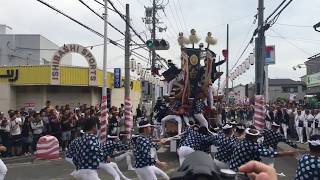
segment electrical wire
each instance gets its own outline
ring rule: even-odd
[[[101,37],[102,38],[105,36],[94,30],[86,25],[85,25],[77,20],[64,13],[56,8],[41,0],[36,0],[39,2],[54,10],[59,13],[71,20],[75,22],[88,30]],[[146,57],[136,52],[132,51],[131,50],[132,55],[133,55],[144,61],[149,60]],[[118,47],[123,50],[124,50],[124,46],[109,38],[108,37],[108,41],[112,44]],[[147,60],[144,60],[145,59]]]
[[[278,35],[284,40],[286,41],[293,46],[302,52],[307,55],[312,56],[312,54],[308,52],[302,48],[301,48],[294,43],[293,43],[285,37],[276,31],[272,28],[269,29]]]
[[[187,29],[188,26],[187,25],[185,19],[184,13],[183,13],[181,4],[180,0],[178,0],[178,5],[182,18],[185,28]],[[169,1],[170,0],[168,0],[168,1]]]
[[[182,27],[182,31],[183,30],[187,27],[183,27],[182,22],[181,24],[180,16],[177,9],[176,5],[175,0],[171,0],[173,3],[174,9],[177,16],[177,18],[181,27]]]
[[[146,42],[136,31],[130,24],[127,24],[129,27],[133,32],[136,36],[138,36],[139,39],[145,44]],[[117,15],[118,13],[120,17],[127,23],[125,18],[121,16],[121,14],[110,0],[107,0],[109,3],[117,13]],[[166,63],[165,59],[163,58],[158,54],[156,54],[159,59],[164,61]],[[160,62],[166,69],[166,66],[160,61]],[[148,51],[149,53],[149,50],[145,48],[142,48]]]
[[[314,26],[308,25],[301,25],[287,24],[279,23],[275,23],[276,25],[285,26],[291,27],[306,28],[311,28]]]
[[[104,18],[94,10],[87,4],[83,1],[81,0],[77,0],[86,7],[97,16],[101,19],[104,20]],[[108,24],[109,25],[114,29],[120,33],[120,34],[125,35],[125,34],[109,22],[107,22]]]
[[[163,11],[162,11],[169,24],[169,27],[173,27],[172,28],[172,29],[174,33],[173,34],[176,32],[178,35],[179,29],[179,27],[177,32],[175,28],[174,30],[175,25],[174,27],[173,25],[165,12],[163,8]],[[169,29],[171,28],[168,28],[168,30]]]
[[[181,25],[181,22],[180,25],[178,22],[175,16],[171,7],[170,3],[168,4],[169,8],[169,9],[172,15],[174,20],[176,23],[173,24],[176,24],[177,27],[179,32],[182,32],[183,28]],[[178,25],[178,23],[180,26],[180,29]]]
[[[95,2],[103,6],[105,5],[97,0],[94,0]],[[115,10],[111,8],[107,7],[108,9],[115,12]]]
[[[107,0],[109,3],[120,17],[127,23],[125,18],[114,5],[112,1],[108,0]],[[132,30],[134,34],[136,34],[137,37],[145,44],[146,42],[136,31],[130,24],[127,24],[131,30]]]

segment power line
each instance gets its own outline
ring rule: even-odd
[[[310,55],[308,56],[312,56],[312,54],[308,52],[302,48],[301,48],[294,43],[293,43],[287,39],[287,38],[283,36],[279,33],[273,29],[271,27],[271,31],[272,31],[278,35],[284,40],[286,41],[293,46],[305,54]]]
[[[307,43],[320,44],[320,40],[309,39],[301,38],[287,37],[286,35],[286,38],[291,40],[298,41],[306,42]],[[266,35],[267,37],[282,38],[281,36],[273,35]]]
[[[169,6],[169,8],[174,20],[176,23],[175,23],[178,28],[178,31],[181,32],[182,32],[183,28],[181,25],[181,22],[180,25],[181,29],[180,31],[178,24],[177,26],[178,22],[175,16],[171,7],[170,3],[168,4]]]
[[[180,25],[182,28],[182,30],[184,30],[183,26],[180,20],[180,16],[177,10],[177,8],[175,2],[174,1],[176,0],[171,0],[173,3],[174,9],[176,13],[177,17],[178,20]]]
[[[114,5],[112,1],[108,0],[107,0],[109,3],[120,17],[126,22],[126,19],[125,18]],[[135,35],[136,33],[136,35],[143,43],[147,43],[146,42],[136,31],[129,23],[128,25],[133,32]]]
[[[103,6],[105,5],[97,0],[94,0],[95,2]],[[115,12],[115,10],[111,8],[107,7],[108,9],[114,12]]]
[[[85,6],[92,12],[96,15],[101,19],[103,20],[105,19],[91,8],[91,7],[81,0],[78,1],[83,4]],[[109,22],[108,21],[108,25],[109,25],[114,29],[120,33],[120,34],[125,35],[122,31],[117,28]],[[131,40],[134,44],[139,45],[136,41],[132,40]]]
[[[127,24],[132,31],[133,31],[136,36],[138,36],[138,37],[143,43],[144,45],[146,42],[136,31],[130,24]],[[123,20],[127,23],[125,18],[122,16],[121,15],[121,14],[110,0],[107,0],[109,3],[115,10]],[[163,58],[158,54],[156,54],[159,59],[162,60],[164,60],[166,62],[164,58]],[[149,50],[143,47],[143,49],[149,52]],[[158,61],[165,67],[167,67],[160,61]]]
[[[85,6],[92,12],[101,19],[104,20],[104,18],[94,10],[88,5],[84,2],[82,0],[78,0],[79,2]],[[107,22],[108,24],[109,25],[114,29],[120,33],[120,34],[125,35],[125,34],[109,22]]]
[[[88,30],[99,36],[103,38],[104,36],[100,33],[96,31],[84,24],[73,18],[61,11],[47,3],[41,0],[36,0],[39,2],[59,13],[71,20],[75,22]],[[112,44],[118,47],[123,50],[124,50],[124,46],[109,38],[108,37],[108,41]],[[149,60],[146,57],[134,51],[131,51],[133,55],[137,57],[142,60],[145,59]]]
[[[311,28],[314,26],[308,25],[302,25],[288,24],[279,23],[275,23],[276,25],[285,26],[293,27],[306,28]]]
[[[178,0],[178,6],[180,10],[181,16],[182,14],[182,19],[185,27],[187,30],[187,27],[184,14],[182,10],[182,8],[180,0]]]
[[[177,27],[178,31],[175,30],[177,29],[174,29],[174,27],[167,15],[164,10],[163,8],[163,12],[165,17],[168,21],[170,27],[172,27],[173,32],[175,32],[176,31],[177,35],[179,31],[179,27],[178,29]],[[169,28],[169,29],[170,29],[171,28]],[[174,34],[175,33],[173,33],[173,34]]]

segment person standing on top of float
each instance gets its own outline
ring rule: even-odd
[[[305,109],[305,121],[304,126],[306,130],[306,133],[307,141],[309,141],[310,137],[312,134],[312,126],[314,122],[314,116],[309,112],[311,111],[307,109],[306,111]]]
[[[298,163],[298,166],[296,171],[295,180],[315,180],[319,179],[320,175],[320,135],[313,135],[310,137],[309,144],[310,154],[306,154],[301,157]]]
[[[167,174],[157,167],[154,165],[157,165],[162,168],[166,167],[166,163],[160,161],[156,159],[156,150],[159,149],[159,145],[165,143],[165,142],[162,138],[159,143],[154,143],[150,137],[151,133],[151,127],[152,125],[146,121],[141,121],[138,126],[139,132],[140,135],[131,139],[131,143],[133,147],[133,152],[135,159],[135,171],[139,179],[140,180],[157,180],[156,174],[161,175],[163,179],[169,180],[169,176]]]
[[[295,124],[297,133],[299,138],[298,142],[303,143],[303,129],[305,120],[305,116],[303,114],[302,116],[301,110],[297,110],[297,113],[295,117]]]
[[[85,122],[84,127],[85,134],[80,137],[78,143],[75,144],[75,152],[76,152],[73,157],[73,161],[76,166],[77,171],[72,175],[78,180],[101,180],[98,176],[97,170],[99,167],[100,159],[103,155],[104,157],[97,135],[97,122],[94,118],[90,118]]]

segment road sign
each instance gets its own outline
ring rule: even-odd
[[[114,68],[114,88],[121,88],[121,68]]]

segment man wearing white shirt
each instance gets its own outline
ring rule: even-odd
[[[303,143],[303,129],[304,125],[305,117],[306,116],[302,115],[300,110],[297,110],[297,115],[295,117],[295,123],[297,134],[298,134],[299,140],[298,142]]]
[[[31,127],[33,134],[33,151],[36,151],[36,146],[39,139],[42,136],[43,130],[44,125],[42,119],[40,117],[40,113],[38,110],[32,119],[31,122]]]
[[[309,110],[305,110],[305,122],[304,126],[305,124],[306,134],[307,140],[308,142],[312,133],[312,127],[314,119],[314,117],[310,112]]]
[[[319,109],[315,109],[315,116],[313,126],[313,135],[318,134],[320,134],[320,113]]]
[[[10,130],[12,145],[12,154],[15,155],[20,155],[22,150],[21,141],[21,128],[22,122],[21,118],[18,118],[16,113],[15,112],[11,112],[9,115],[10,119]]]

